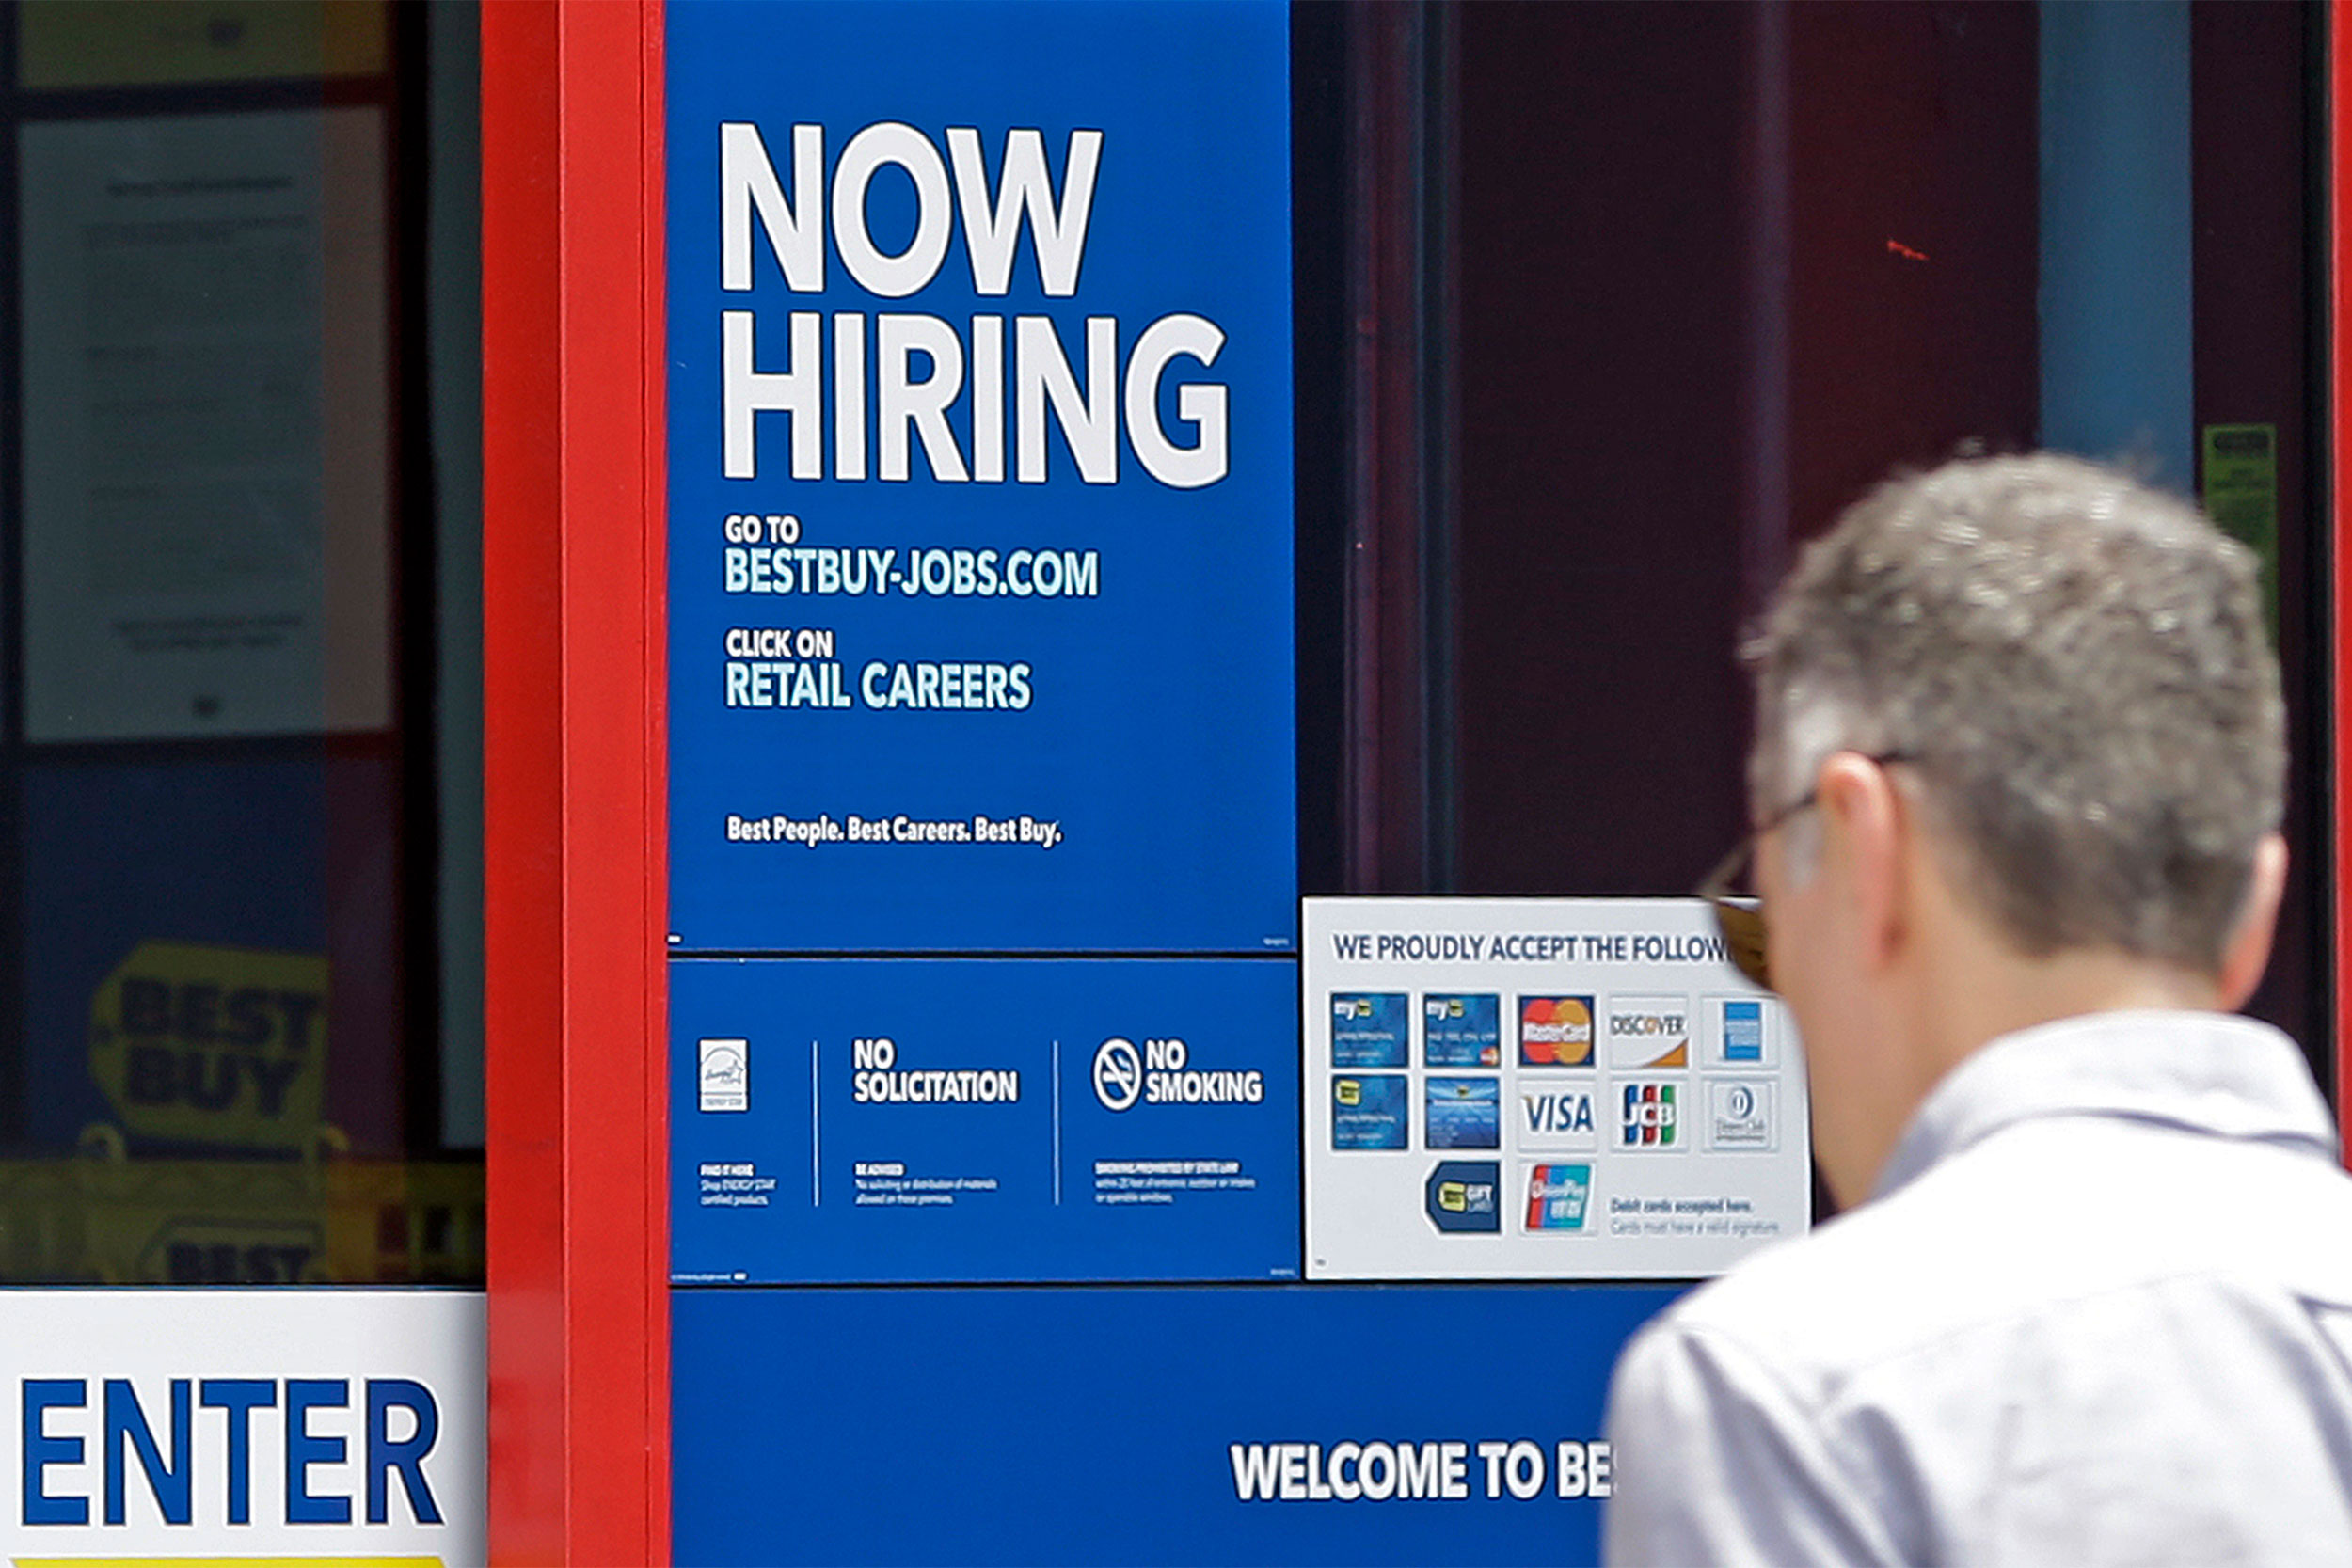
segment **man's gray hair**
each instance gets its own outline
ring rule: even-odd
[[[1758,736],[1750,786],[1759,815],[1803,796],[1825,757],[1843,749],[1911,762],[1956,879],[2024,954],[2099,946],[2211,973],[2218,964],[2246,896],[2256,847],[2281,819],[2286,758],[2278,668],[2265,637],[2255,559],[2186,503],[2090,462],[2047,454],[1961,460],[1882,485],[1806,549],[1745,651],[1758,683]]]

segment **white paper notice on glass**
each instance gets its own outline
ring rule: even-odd
[[[384,157],[379,112],[358,108],[28,124],[22,133],[25,727],[32,742],[177,738],[373,730],[390,722],[389,406]]]
[[[1811,1223],[1808,1105],[1799,1042],[1783,1005],[1746,981],[1727,960],[1708,906],[1696,899],[1306,899],[1303,925],[1307,1275],[1318,1279],[1696,1278],[1717,1274],[1764,1243],[1804,1232]]]

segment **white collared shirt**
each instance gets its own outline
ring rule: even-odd
[[[1950,1071],[1915,1116],[1869,1202],[1807,1236],[1766,1249],[1659,1317],[1628,1346],[1613,1383],[1610,1422],[1616,1481],[1604,1533],[1610,1563],[1674,1568],[1698,1563],[2352,1563],[2352,1182],[2336,1164],[2334,1129],[2295,1045],[2269,1026],[2210,1013],[2139,1011],[2073,1019],[1996,1039]]]

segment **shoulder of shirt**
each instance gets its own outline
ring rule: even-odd
[[[1910,1212],[1915,1188],[1839,1216],[1810,1233],[1768,1246],[1685,1297],[1648,1326],[1643,1337],[1651,1341],[1694,1337],[1729,1344],[1799,1380],[1895,1353],[1925,1330],[1913,1311],[1914,1289],[1893,1279],[1919,1250]]]
[[[2112,1160],[2105,1142],[2162,1135],[2110,1126],[2093,1132],[2044,1123],[2010,1130],[1938,1164],[1903,1188],[1799,1237],[1769,1246],[1684,1298],[1644,1331],[1655,1342],[1683,1338],[1711,1340],[1774,1372],[1800,1397],[1827,1394],[1843,1377],[1967,1334],[2062,1312],[2066,1302],[2190,1275],[2246,1275],[2279,1267],[2311,1272],[2281,1286],[2341,1301],[2352,1294],[2352,1266],[2340,1248],[2313,1250],[2288,1238],[2289,1226],[2352,1239],[2352,1183],[2328,1162],[2299,1159],[2271,1175],[2297,1185],[2255,1214],[2208,1224],[2166,1222],[2167,1203],[2216,1201],[2217,1193],[2200,1190],[2199,1162],[2244,1156],[2217,1140],[2176,1140],[2179,1187],[2153,1189],[2141,1162]],[[2102,1229],[2128,1206],[2122,1227]]]

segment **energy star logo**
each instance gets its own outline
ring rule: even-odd
[[[1622,1088],[1619,1148],[1662,1150],[1679,1147],[1678,1086],[1672,1082],[1628,1082]]]
[[[748,1111],[748,1040],[741,1038],[703,1038],[698,1041],[698,1110],[707,1114]]]

